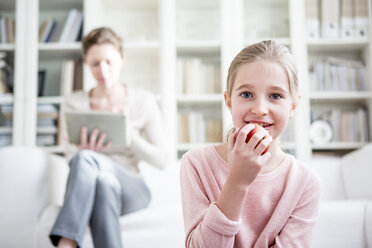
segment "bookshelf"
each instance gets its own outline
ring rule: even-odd
[[[14,125],[13,126],[14,120],[20,118],[12,113],[15,105],[15,86],[16,84],[14,80],[14,65],[16,46],[14,42],[15,40],[15,26],[16,4],[12,1],[2,1],[0,3],[0,113],[2,113],[0,119],[0,146],[13,144],[15,139],[19,137],[13,135]]]
[[[332,152],[336,155],[359,148],[369,141],[372,129],[372,121],[370,111],[372,107],[371,63],[372,51],[370,36],[346,38],[322,37],[319,29],[317,37],[308,37],[308,32],[313,31],[314,22],[308,23],[309,0],[203,0],[89,0],[76,0],[58,1],[36,0],[23,1],[0,0],[0,15],[14,17],[17,27],[16,32],[17,44],[0,44],[0,53],[3,52],[14,60],[14,95],[0,95],[0,106],[13,105],[13,124],[9,127],[0,127],[0,135],[6,133],[12,135],[12,144],[37,145],[37,134],[49,134],[52,130],[38,127],[38,106],[54,106],[58,114],[65,90],[61,74],[70,66],[64,62],[81,58],[80,42],[62,42],[52,41],[39,43],[39,31],[44,21],[52,17],[63,23],[71,9],[76,9],[83,14],[84,21],[83,34],[94,28],[102,25],[112,27],[124,40],[125,63],[121,77],[122,81],[132,87],[144,88],[154,93],[162,111],[168,143],[173,152],[175,159],[191,148],[221,142],[232,124],[230,114],[225,106],[222,92],[225,90],[227,73],[231,60],[244,46],[266,39],[274,39],[289,48],[297,59],[302,100],[294,118],[281,138],[281,146],[301,159],[306,159],[319,152]],[[313,121],[324,117],[329,110],[336,109],[351,111],[364,109],[366,113],[368,138],[363,141],[357,140],[332,141],[325,144],[313,144],[308,136]],[[313,63],[324,57],[333,57],[345,60],[360,61],[365,68],[366,74],[366,83],[363,90],[349,90],[315,91],[312,70]],[[41,68],[47,72],[43,96],[36,97],[38,92],[38,72]],[[94,80],[84,65],[84,89],[89,90],[94,84]],[[200,134],[202,138],[195,139],[195,133],[191,134],[193,140],[180,139],[182,131],[187,129],[190,137],[190,129]],[[206,138],[206,125],[214,125],[215,139]],[[63,147],[56,145],[43,146],[46,150],[62,153]],[[371,4],[368,0],[368,19],[371,24]],[[193,124],[190,120],[200,120]],[[370,24],[368,31],[372,33]],[[201,87],[202,81],[206,86]],[[211,82],[205,83],[211,78]]]
[[[64,100],[64,96],[70,93],[75,86],[76,82],[75,75],[79,72],[78,62],[74,62],[81,60],[81,46],[80,42],[82,30],[82,20],[84,8],[84,0],[66,1],[55,1],[39,0],[38,17],[38,43],[37,47],[38,65],[38,93],[36,113],[36,145],[53,152],[59,153],[64,150],[61,145],[60,128],[60,107]]]
[[[222,60],[221,24],[222,20],[221,2],[217,1],[192,1],[176,0],[175,10],[176,14],[176,57],[177,61],[176,80],[177,128],[177,153],[179,158],[186,151],[193,147],[222,142],[223,137],[222,114],[223,107],[221,59]]]
[[[310,117],[309,128],[312,128],[314,121],[321,120],[326,122],[330,125],[332,132],[332,138],[323,144],[311,143],[311,150],[313,154],[329,152],[338,156],[364,146],[371,140],[371,109],[372,105],[371,64],[371,41],[370,37],[371,23],[371,1],[351,1],[355,5],[350,8],[350,16],[343,13],[348,11],[349,6],[342,6],[348,1],[331,1],[335,5],[331,8],[320,1],[319,6],[315,7],[316,2],[307,0],[306,5],[307,38],[306,42],[307,56],[309,68],[308,74],[309,91]],[[338,13],[338,28],[335,33],[327,28],[324,23],[332,21],[328,15],[332,15],[333,11],[341,9]],[[358,28],[356,16],[364,15],[367,26],[366,32],[357,32]],[[309,34],[316,29],[308,23],[314,23],[312,19],[318,23],[316,35]],[[354,26],[350,27],[342,22],[349,17]],[[350,28],[352,35],[346,36],[344,30]],[[316,8],[320,11],[316,15],[309,10]],[[357,11],[363,6],[364,12]]]
[[[0,126],[0,135],[7,134],[7,143],[2,142],[0,146],[9,145],[36,145],[41,146],[50,151],[61,153],[62,149],[58,144],[57,135],[58,131],[59,107],[63,100],[61,93],[61,66],[64,60],[69,60],[81,57],[80,52],[80,43],[69,39],[63,42],[57,39],[39,43],[39,37],[40,29],[45,20],[54,19],[60,24],[58,30],[62,31],[65,26],[69,13],[73,9],[83,12],[84,0],[53,1],[39,0],[22,1],[0,0],[0,19],[7,18],[13,20],[16,27],[13,35],[17,38],[15,44],[11,39],[5,43],[0,41],[0,54],[6,54],[7,60],[14,70],[12,76],[14,76],[13,91],[9,93],[0,95],[0,108],[9,112],[4,115],[9,116],[5,126],[3,121]],[[44,80],[41,80],[40,71],[44,71]],[[6,35],[13,34],[7,30]]]

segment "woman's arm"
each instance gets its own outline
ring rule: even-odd
[[[145,113],[147,117],[143,131],[144,138],[138,131],[132,130],[131,134],[132,142],[131,149],[136,153],[138,157],[160,169],[165,168],[168,163],[168,153],[166,149],[166,136],[164,132],[164,127],[160,111],[158,107],[157,103],[153,97],[149,97],[148,101],[146,104],[146,109]]]

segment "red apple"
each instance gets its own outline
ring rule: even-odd
[[[254,125],[255,125],[254,129],[251,130],[248,134],[246,138],[245,143],[247,143],[251,138],[254,134],[262,128],[264,128],[255,123]],[[270,146],[269,144],[261,155],[265,154],[268,150],[270,147]],[[260,140],[257,145],[261,142]]]

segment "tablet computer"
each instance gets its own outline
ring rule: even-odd
[[[86,126],[88,131],[88,137],[89,137],[94,128],[98,128],[100,133],[106,133],[105,143],[111,140],[112,144],[112,147],[128,147],[130,144],[130,136],[128,130],[128,119],[126,115],[114,113],[97,111],[65,111],[64,115],[66,123],[67,134],[71,143],[78,145],[80,144],[80,136],[82,127]]]

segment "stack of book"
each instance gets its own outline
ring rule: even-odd
[[[178,94],[206,94],[221,93],[221,75],[220,66],[216,63],[208,63],[203,61],[199,58],[186,58],[182,59],[178,59],[177,64],[177,72]]]
[[[38,117],[37,122],[37,137],[36,142],[38,146],[52,146],[57,144],[58,124],[58,115],[59,117],[58,109],[55,105],[51,104],[39,104],[37,108],[38,113],[37,116]]]
[[[4,52],[0,52],[0,94],[5,94],[13,91],[13,68],[10,64],[6,59],[6,53]]]
[[[333,133],[332,141],[337,142],[369,142],[368,121],[368,111],[364,108],[361,107],[356,109],[333,109],[326,113],[322,115],[319,119],[326,121],[331,125]]]
[[[83,89],[83,63],[82,59],[77,59],[75,60],[67,60],[62,63],[61,74],[61,96],[68,96],[74,91]]]
[[[222,138],[222,121],[223,120],[209,117],[200,112],[192,112],[185,113],[178,113],[178,143],[212,143],[221,142]]]
[[[12,143],[12,137],[11,130],[13,122],[13,105],[7,104],[3,104],[5,105],[0,105],[0,147],[5,146],[11,145]]]
[[[0,44],[13,43],[15,42],[15,22],[13,18],[9,17],[1,17],[0,15]]]
[[[344,59],[330,57],[326,57],[315,61],[314,62],[311,67],[310,74],[310,86],[312,91],[363,91],[368,90],[367,83],[367,73],[366,68],[361,61],[356,61]]]
[[[82,32],[82,25],[83,19],[82,12],[76,9],[71,9],[64,23],[59,23],[53,16],[44,21],[41,26],[39,32],[39,42],[43,43],[48,42],[74,42],[80,40]]]
[[[355,38],[353,37],[367,38],[368,36],[369,23],[368,18],[368,0],[306,0],[307,33],[309,38],[340,38],[338,37],[347,38]]]

